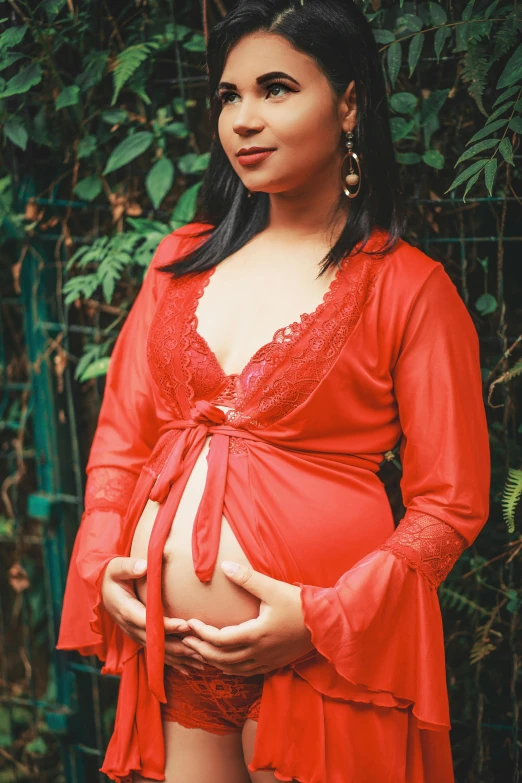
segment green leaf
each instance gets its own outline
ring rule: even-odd
[[[505,161],[509,164],[514,165],[513,153],[512,146],[511,142],[509,138],[505,137],[501,142],[499,146],[499,151],[502,155]]]
[[[417,16],[413,14],[406,13],[397,18],[396,23],[396,27],[403,32],[406,30],[410,30],[412,32],[417,32],[422,30],[423,24],[422,20]]]
[[[13,116],[8,119],[4,124],[4,134],[11,142],[25,151],[27,146],[28,137],[28,133],[22,121],[18,118]]]
[[[392,135],[392,139],[394,143],[408,136],[408,135],[415,125],[414,120],[407,120],[402,117],[395,117],[390,120],[390,126]]]
[[[470,144],[492,134],[502,127],[506,125],[508,121],[507,119],[500,119],[486,125],[474,135],[471,139],[466,142],[466,146]]]
[[[77,380],[84,382],[91,379],[106,376],[110,361],[110,357],[104,357],[92,362],[85,368]]]
[[[520,117],[513,117],[509,123],[508,128],[518,134],[522,134],[522,118]]]
[[[441,61],[440,60],[440,56],[442,52],[444,45],[447,39],[451,37],[451,30],[447,27],[441,27],[435,32],[434,41],[434,46],[437,62]]]
[[[8,68],[16,62],[25,57],[25,55],[21,53],[15,52],[11,52],[4,54],[0,62],[0,72]]]
[[[416,34],[411,40],[408,52],[409,75],[410,79],[415,69],[417,64],[423,47],[424,39],[424,34]]]
[[[44,75],[40,63],[35,61],[20,71],[7,82],[6,89],[0,94],[0,98],[6,98],[15,95],[25,93],[33,86],[38,85]]]
[[[103,172],[104,176],[122,167],[138,157],[142,154],[149,148],[153,141],[154,137],[152,133],[148,131],[141,131],[133,134],[129,136],[116,147],[111,154]]]
[[[82,200],[89,202],[93,201],[102,191],[102,183],[98,175],[95,174],[83,179],[76,184],[74,191],[77,197]]]
[[[481,315],[487,315],[491,314],[496,311],[498,304],[494,296],[490,294],[486,293],[478,297],[475,303],[475,307]]]
[[[116,59],[114,67],[114,90],[111,105],[114,105],[122,88],[129,80],[139,67],[149,56],[151,49],[150,45],[143,43],[131,46],[121,52]]]
[[[459,185],[466,181],[476,173],[482,170],[482,168],[487,164],[487,159],[483,159],[478,161],[477,161],[467,168],[457,176],[448,189],[443,192],[446,193],[453,189]]]
[[[485,183],[488,190],[491,197],[492,195],[492,190],[497,168],[498,163],[497,158],[493,158],[486,164],[485,169]]]
[[[163,132],[169,135],[174,136],[178,138],[185,138],[189,135],[189,131],[184,123],[180,122],[173,122],[166,125],[162,128]]]
[[[162,157],[157,160],[148,173],[145,182],[148,195],[155,209],[157,209],[171,188],[174,180],[174,166],[171,160],[166,157]]]
[[[447,20],[447,15],[444,9],[437,3],[433,2],[429,2],[428,5],[429,5],[431,22],[433,26],[437,26],[444,25]]]
[[[78,144],[77,153],[78,159],[82,159],[88,157],[95,151],[97,146],[97,142],[96,137],[92,135],[88,135],[80,140]]]
[[[520,85],[514,85],[508,89],[498,96],[493,105],[493,107],[510,97],[520,89]]]
[[[475,0],[469,0],[469,1],[462,13],[462,20],[467,21],[469,21],[471,18],[474,6]]]
[[[188,51],[197,52],[206,52],[206,46],[205,39],[203,35],[199,33],[195,33],[190,39],[182,44],[183,48]]]
[[[485,150],[497,145],[499,140],[497,139],[486,139],[479,142],[468,149],[460,156],[455,165],[456,166],[460,163],[464,161]]]
[[[175,230],[193,221],[196,210],[197,199],[199,190],[203,182],[199,182],[185,191],[180,198],[171,216],[170,224],[173,230]]]
[[[395,156],[398,163],[406,165],[411,165],[416,164],[421,162],[421,157],[418,153],[406,152],[407,153],[396,152]]]
[[[99,51],[94,51],[85,56],[82,61],[83,72],[76,76],[75,83],[79,86],[81,91],[84,92],[98,84],[102,79],[106,70],[109,52]]]
[[[496,88],[501,89],[513,85],[522,75],[522,44],[520,44],[508,61],[497,83]]]
[[[401,65],[402,53],[401,44],[397,42],[393,42],[389,47],[387,51],[387,63],[388,73],[391,85],[393,87],[399,73]]]
[[[45,0],[44,4],[45,10],[49,20],[54,19],[65,5],[67,0]]]
[[[471,187],[475,184],[479,177],[481,172],[479,171],[468,180],[463,197],[463,201],[465,204],[466,200],[466,196]]]
[[[127,122],[129,117],[127,111],[120,109],[109,109],[111,110],[106,110],[101,113],[101,120],[111,125],[118,125]]]
[[[434,169],[441,170],[445,167],[445,158],[439,151],[434,149],[430,149],[425,152],[422,157],[423,162]]]
[[[509,108],[514,105],[514,101],[509,101],[498,108],[487,118],[486,125],[498,118],[502,114]]]
[[[373,29],[373,34],[375,39],[377,43],[385,45],[391,43],[395,41],[395,37],[394,33],[389,30],[381,29]]]
[[[65,87],[62,91],[58,96],[56,100],[55,105],[56,110],[79,104],[79,100],[80,88],[76,85],[70,85],[72,86]]]
[[[418,99],[414,94],[407,92],[396,92],[390,98],[390,106],[394,112],[405,114],[413,114],[418,104]]]
[[[188,153],[178,158],[177,163],[178,167],[183,174],[190,174],[199,173],[205,171],[208,166],[208,164],[210,157],[210,153],[205,153],[198,155],[195,153]]]
[[[19,44],[23,39],[28,28],[28,25],[16,26],[14,25],[7,28],[0,36],[0,53],[1,53],[10,48]]]

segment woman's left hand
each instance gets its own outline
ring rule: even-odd
[[[304,622],[301,600],[301,587],[271,578],[244,565],[232,564],[237,567],[234,573],[226,572],[226,560],[222,565],[223,571],[230,580],[261,600],[259,616],[235,626],[226,626],[219,629],[192,618],[186,622],[198,636],[184,636],[183,642],[199,653],[206,662],[218,668],[225,673],[249,676],[268,672],[287,665],[314,649],[311,639],[311,634]]]

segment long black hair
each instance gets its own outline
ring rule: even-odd
[[[354,79],[357,104],[357,124],[354,130],[354,149],[361,158],[362,174],[359,193],[351,202],[345,225],[336,242],[322,261],[321,274],[332,264],[338,264],[359,242],[366,243],[375,227],[386,229],[386,243],[373,253],[379,254],[391,251],[406,229],[406,217],[390,130],[385,82],[377,46],[369,23],[361,9],[351,0],[242,0],[211,31],[208,38],[207,55],[209,113],[213,136],[209,163],[199,192],[194,222],[208,224],[207,228],[188,235],[209,238],[161,269],[177,277],[210,269],[238,250],[269,225],[270,195],[264,192],[253,192],[251,196],[232,166],[219,140],[218,121],[222,105],[216,93],[229,51],[245,35],[260,31],[276,34],[286,39],[296,49],[312,57],[326,76],[335,95],[340,98]],[[347,198],[339,183],[340,194],[336,212],[341,209]]]

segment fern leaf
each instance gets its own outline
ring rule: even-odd
[[[508,474],[504,488],[501,502],[502,506],[504,520],[510,533],[513,533],[515,529],[515,522],[514,518],[515,510],[522,495],[522,470],[509,468]]]
[[[478,604],[472,601],[454,590],[450,590],[449,588],[441,587],[439,590],[439,597],[442,605],[447,606],[450,608],[456,608],[461,611],[466,611],[470,615],[474,612],[484,616],[489,616],[489,612]]]
[[[482,99],[487,83],[487,75],[490,65],[484,48],[481,44],[470,42],[467,50],[463,58],[462,75],[463,81],[468,84],[468,92],[475,101],[480,111],[487,117],[488,115],[483,105]]]
[[[520,21],[521,11],[519,10],[517,15],[516,10],[509,14],[497,30],[495,34],[495,45],[491,59],[491,63],[495,62],[512,49],[518,41],[519,35],[517,25]]]
[[[115,62],[114,67],[114,91],[111,105],[114,105],[122,88],[128,81],[149,55],[151,50],[150,44],[144,44],[137,44],[129,47],[120,53]]]

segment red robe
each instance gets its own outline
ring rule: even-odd
[[[202,582],[210,579],[216,560],[222,512],[256,571],[302,587],[303,615],[315,649],[292,664],[266,675],[251,770],[273,769],[278,780],[306,783],[453,783],[443,633],[437,588],[465,548],[472,544],[489,515],[490,458],[477,335],[472,319],[444,267],[403,240],[385,257],[355,251],[345,258],[319,308],[276,332],[272,341],[257,351],[240,375],[225,375],[205,340],[198,333],[194,310],[214,269],[177,280],[157,270],[203,239],[190,235],[205,225],[191,223],[163,239],[113,351],[100,416],[88,462],[85,510],[70,562],[58,647],[97,655],[104,663],[103,672],[121,674],[116,723],[102,769],[112,780],[125,781],[135,769],[148,778],[164,781],[164,751],[160,706],[163,699],[164,642],[160,590],[162,548],[185,485],[207,434],[212,433],[206,484],[193,529],[194,568]],[[129,554],[134,529],[149,496],[161,503],[148,550],[147,648],[137,645],[113,622],[100,601],[100,580],[110,558]],[[396,530],[385,487],[376,474],[384,455],[401,437],[402,493],[406,513]],[[375,229],[366,250],[379,247],[386,233]]]

